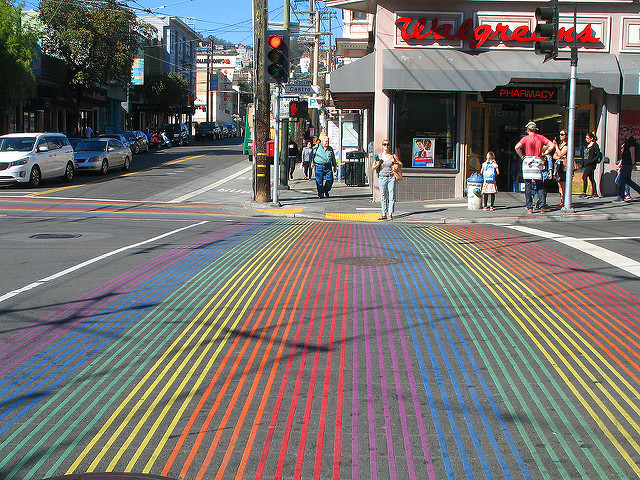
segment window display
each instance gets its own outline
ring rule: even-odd
[[[455,93],[428,93],[399,91],[396,95],[396,113],[397,117],[395,137],[401,158],[406,168],[446,169],[451,170],[457,169],[456,148],[456,139],[457,121],[456,117],[457,105]]]

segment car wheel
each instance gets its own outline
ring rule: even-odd
[[[133,153],[136,154],[138,154],[140,151],[140,149],[138,145],[135,145]]]
[[[179,138],[178,142],[178,146],[183,146],[184,143],[182,138]]]
[[[104,159],[102,163],[100,172],[102,175],[106,175],[108,172],[108,163],[107,159]]]
[[[125,171],[129,170],[130,166],[130,158],[127,156],[126,156],[123,163],[122,170]]]
[[[40,185],[41,181],[41,174],[40,170],[38,166],[34,166],[31,171],[29,181],[30,186],[34,187],[38,187]]]
[[[69,183],[73,180],[74,176],[74,165],[72,162],[68,162],[66,166],[65,173],[63,177],[63,180],[68,183]]]

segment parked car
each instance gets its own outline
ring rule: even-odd
[[[130,148],[117,139],[110,138],[85,139],[77,145],[75,151],[75,167],[77,171],[92,171],[106,174],[110,168],[115,168],[119,167],[124,171],[129,169],[132,156],[132,153]]]
[[[231,124],[224,124],[223,127],[227,132],[227,137],[236,137],[237,135],[237,128],[235,125]]]
[[[216,140],[222,137],[222,133],[220,125],[216,122],[201,122],[195,126],[195,139],[205,138],[209,138],[213,140]]]
[[[74,148],[80,141],[84,140],[83,138],[79,137],[67,137],[70,143],[70,145]]]
[[[148,141],[146,136],[143,132],[139,131],[126,131],[122,133],[128,141],[133,154],[137,154],[141,152],[146,152],[149,150],[149,146]]]
[[[33,187],[39,186],[42,179],[60,177],[70,183],[74,176],[74,152],[66,136],[58,133],[16,133],[0,136],[0,185],[6,185],[22,183],[28,183]]]
[[[97,138],[111,138],[119,140],[122,143],[133,151],[133,143],[131,138],[127,138],[124,134],[102,134]]]
[[[165,125],[163,130],[167,135],[173,146],[189,145],[189,133],[188,129],[186,125],[182,123],[176,124],[169,124]]]

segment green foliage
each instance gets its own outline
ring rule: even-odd
[[[83,85],[106,84],[114,81],[125,85],[130,79],[132,61],[145,39],[150,37],[153,32],[153,27],[138,21],[133,11],[123,8],[114,2],[73,0],[62,2],[55,0],[40,0],[40,20],[43,26],[42,48],[47,54],[64,60],[69,68],[65,85]]]
[[[189,92],[189,85],[186,79],[175,73],[169,73],[167,74],[154,74],[146,75],[144,85],[135,88],[144,96],[147,103],[151,106],[154,111],[159,112],[169,113],[184,106],[187,100]]]
[[[8,109],[20,104],[31,94],[35,82],[31,62],[36,58],[37,38],[34,30],[27,25],[22,25],[21,16],[21,8],[8,0],[0,0],[0,109]]]

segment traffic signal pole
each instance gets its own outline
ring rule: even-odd
[[[567,162],[565,184],[565,194],[563,210],[573,211],[572,202],[573,170],[575,147],[575,122],[576,100],[577,67],[578,63],[577,36],[577,4],[574,4],[574,26],[573,43],[571,49],[571,54],[570,63],[571,67],[569,93],[568,120]]]
[[[278,173],[280,169],[280,123],[279,119],[280,115],[280,99],[282,86],[279,82],[276,86],[276,92],[274,112],[275,133],[274,144],[274,166],[273,195],[272,194],[273,204],[279,206],[278,193],[279,188]]]

